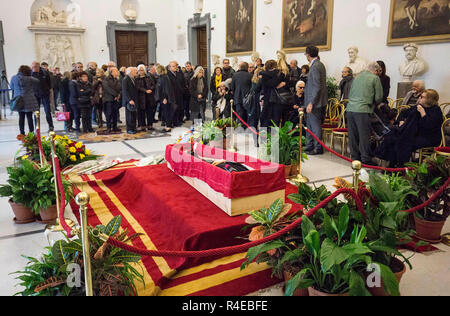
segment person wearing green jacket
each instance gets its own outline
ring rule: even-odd
[[[347,113],[349,140],[351,155],[353,160],[358,160],[365,164],[373,165],[371,149],[370,143],[371,127],[370,115],[373,114],[375,107],[383,101],[383,89],[380,79],[378,75],[381,71],[381,67],[375,62],[368,64],[367,70],[358,75],[354,80],[350,92],[349,101],[347,107]]]

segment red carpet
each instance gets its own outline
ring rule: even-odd
[[[115,168],[95,175],[74,179],[77,184],[77,193],[82,190],[90,194],[91,200],[89,207],[89,225],[94,226],[107,223],[113,216],[122,215],[122,228],[127,228],[130,234],[143,232],[144,236],[133,241],[134,246],[150,249],[171,250],[203,250],[246,243],[244,239],[236,237],[245,237],[248,232],[243,232],[246,216],[230,217],[168,169],[166,165],[152,166],[138,168],[127,162]],[[271,270],[267,266],[254,264],[248,269],[241,272],[240,267],[245,254],[239,254],[223,258],[188,259],[184,258],[155,258],[145,257],[142,261],[146,271],[146,288],[139,292],[143,295],[245,295],[281,282],[270,277]],[[297,187],[288,184],[286,194],[297,193]],[[294,205],[294,208],[300,209],[300,205]]]

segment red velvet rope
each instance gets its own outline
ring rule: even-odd
[[[250,248],[275,240],[286,234],[298,226],[302,223],[302,218],[299,219],[276,233],[260,240],[251,242],[245,244],[229,247],[198,251],[163,251],[149,250],[137,248],[109,237],[107,241],[110,245],[120,248],[129,252],[144,256],[159,257],[176,257],[195,258],[215,256],[226,256],[246,251]],[[356,206],[363,216],[365,216],[364,208],[362,203],[355,191],[347,188],[343,188],[338,190],[307,213],[304,215],[309,217],[315,214],[319,210],[324,207],[335,198],[341,194],[347,194],[352,195],[356,202]]]
[[[64,187],[62,181],[59,159],[56,157],[54,158],[55,164],[55,171],[57,184],[60,192],[60,208],[59,217],[60,223],[64,230],[66,231],[68,238],[72,238],[72,228],[68,225],[67,224],[65,218],[65,205],[66,207],[65,200],[65,192]]]
[[[251,132],[258,136],[265,137],[261,135],[251,127],[250,127],[248,123],[247,123],[234,111],[233,110],[234,115],[248,128]],[[293,129],[287,134],[289,134],[294,131],[297,130],[297,127]]]
[[[46,162],[46,160],[44,152],[42,145],[41,138],[40,130],[38,127],[36,130],[36,135],[38,143],[39,151],[41,157],[43,162]]]
[[[351,159],[340,154],[328,147],[313,133],[309,130],[310,129],[305,128],[308,133],[318,142],[328,151],[332,153],[340,158],[345,160],[351,163],[353,162]],[[391,172],[396,173],[400,172],[404,172],[408,169],[406,168],[387,168],[363,164],[362,166],[365,168],[383,171]]]
[[[443,194],[446,189],[449,188],[450,184],[450,178],[447,179],[447,180],[441,188],[433,194],[433,195],[429,200],[424,203],[409,210],[400,211],[403,212],[410,213],[414,213],[423,209],[427,207],[432,203],[439,197]]]

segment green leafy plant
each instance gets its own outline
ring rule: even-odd
[[[243,269],[256,259],[257,263],[266,263],[274,269],[272,275],[281,276],[283,271],[287,270],[291,273],[295,274],[299,269],[299,263],[301,260],[302,251],[298,247],[299,241],[301,241],[301,236],[294,230],[277,240],[254,247],[249,250],[246,256],[247,260],[242,264],[241,269]],[[259,240],[281,230],[299,218],[296,212],[289,213],[292,205],[283,203],[281,199],[277,199],[268,209],[264,208],[257,211],[250,212],[250,217],[245,221],[250,224],[259,224],[255,227],[251,231],[249,238],[252,241]]]
[[[441,188],[450,176],[450,158],[442,156],[438,156],[436,159],[432,158],[426,159],[424,163],[420,164],[414,163],[407,164],[412,170],[407,171],[406,177],[410,183],[412,188],[419,194],[407,197],[407,205],[410,208],[420,205],[425,202]],[[450,188],[447,188],[442,195],[429,206],[418,212],[415,215],[424,220],[438,222],[445,221],[450,215]]]
[[[80,240],[71,241],[66,239],[57,241],[53,246],[46,248],[48,252],[40,259],[25,257],[29,262],[24,270],[13,273],[19,275],[16,279],[21,281],[18,285],[23,286],[24,290],[15,294],[25,296],[81,296],[85,294],[82,245]],[[92,271],[93,287],[95,296],[115,296],[120,295],[131,296],[138,295],[135,282],[139,281],[144,284],[143,274],[137,270],[136,264],[141,260],[139,256],[109,245],[93,234],[93,228],[89,228],[89,235]],[[139,233],[128,237],[128,231],[120,232],[121,216],[113,218],[106,226],[101,225],[94,228],[107,235],[115,238],[123,242],[128,242],[138,237]],[[68,267],[72,264],[78,264],[81,268],[81,287],[69,287],[66,280],[72,272]]]
[[[328,97],[329,99],[336,98],[338,97],[339,85],[338,81],[333,77],[328,77],[326,82],[328,93]]]
[[[240,125],[235,121],[230,118],[223,119],[219,119],[211,122],[206,122],[202,125],[197,128],[200,133],[201,137],[204,144],[208,144],[212,141],[223,139],[227,138],[227,128],[230,127],[238,128]]]
[[[267,137],[267,141],[262,145],[262,156],[261,158],[268,161],[272,161],[272,143],[278,143],[279,149],[278,163],[286,166],[291,165],[297,165],[299,162],[299,139],[298,130],[294,128],[294,124],[291,122],[286,122],[284,126],[280,128],[273,123],[272,129],[275,130],[275,133],[263,134]],[[301,158],[303,163],[309,157],[303,152]],[[303,149],[306,145],[306,138],[302,136],[302,143]]]
[[[36,215],[40,213],[40,210],[53,206],[56,202],[56,196],[53,172],[50,165],[41,165],[28,160],[29,159],[23,159],[15,165],[17,166],[7,168],[7,172],[9,176],[8,185],[2,185],[0,188],[0,196],[6,197],[10,197],[14,203],[20,203],[27,207],[30,207]],[[73,196],[72,184],[63,178],[63,184],[67,203],[71,200]]]
[[[306,251],[309,261],[299,273],[286,284],[286,295],[292,295],[297,288],[307,288],[311,286],[320,291],[331,294],[341,294],[348,293],[355,296],[369,296],[370,294],[365,286],[364,277],[364,271],[369,264],[375,263],[370,256],[373,252],[371,243],[365,243],[367,233],[365,226],[355,225],[350,232],[350,211],[348,205],[344,205],[340,211],[339,216],[336,220],[325,214],[323,222],[319,230],[310,219],[304,216],[301,229]],[[392,295],[398,295],[398,283],[389,267],[382,264],[377,263],[380,268],[385,290]]]

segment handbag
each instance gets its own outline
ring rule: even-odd
[[[294,98],[293,94],[289,91],[287,91],[279,92],[279,91],[275,89],[275,93],[278,98],[279,103],[283,105],[293,105],[294,103]]]
[[[254,101],[255,96],[255,92],[254,91],[250,91],[244,98],[243,101],[243,105],[244,109],[248,112],[250,112],[251,107],[252,109],[252,104]]]
[[[25,106],[23,96],[15,96],[10,102],[10,107],[11,111],[19,112],[23,110]]]
[[[66,111],[66,107],[64,104],[64,111],[62,112],[56,112],[56,117],[57,121],[69,121],[70,119],[70,112],[68,112]]]

